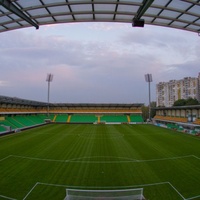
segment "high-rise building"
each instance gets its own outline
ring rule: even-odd
[[[166,107],[171,107],[174,103],[176,101],[180,99],[184,99],[193,98],[198,100],[199,102],[200,100],[200,72],[197,78],[193,77],[186,77],[180,80],[171,80],[168,82],[159,82],[156,86],[157,106]]]

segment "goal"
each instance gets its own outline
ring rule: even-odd
[[[143,194],[143,188],[137,188],[135,189],[116,190],[88,190],[70,189],[66,189],[66,196],[64,200],[142,200],[144,199]]]

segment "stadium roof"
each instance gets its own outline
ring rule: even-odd
[[[158,110],[189,110],[196,109],[200,109],[200,105],[188,105],[186,106],[179,106],[165,107],[155,107],[151,109]]]
[[[53,103],[55,104],[51,104],[50,106],[55,107],[65,107],[72,108],[76,107],[77,108],[92,108],[96,107],[100,108],[119,109],[117,108],[129,109],[135,107],[133,108],[140,107],[141,107],[145,104],[141,103],[130,103],[132,104],[128,103],[127,104],[123,103]]]
[[[124,22],[134,26],[143,26],[143,22],[146,24],[175,28],[195,32],[200,34],[200,0],[0,0],[0,32],[34,26],[37,30],[42,25],[76,22]]]
[[[45,106],[48,104],[43,102],[38,101],[28,100],[15,97],[9,97],[0,95],[0,106],[1,104],[12,105],[18,105],[33,106]]]
[[[122,104],[116,103],[50,103],[49,106],[52,107],[65,107],[72,108],[76,107],[81,108],[90,108],[94,107],[105,108],[115,109],[120,108],[125,108],[140,107],[144,105],[143,103],[132,103],[126,104],[120,103]],[[0,107],[1,105],[1,104],[12,105],[36,106],[43,107],[48,105],[47,103],[38,101],[29,100],[16,97],[12,97],[4,96],[0,95]]]

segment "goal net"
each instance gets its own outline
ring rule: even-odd
[[[139,188],[135,189],[117,190],[87,190],[71,189],[67,189],[66,192],[66,196],[65,200],[143,200],[143,188]]]

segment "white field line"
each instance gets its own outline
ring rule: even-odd
[[[194,155],[192,155],[193,157],[200,160],[200,158]]]
[[[200,198],[200,195],[196,196],[190,198],[185,199],[187,200],[191,200],[195,199]]]
[[[127,161],[102,161],[102,163],[112,163],[131,162],[150,162],[157,161],[179,159],[191,157],[195,158],[199,160],[200,158],[194,155],[188,155],[186,156],[172,157],[168,158],[158,159],[140,160],[135,160],[130,158],[118,157],[106,157],[109,158],[116,158],[127,159]],[[0,160],[0,162],[5,160],[11,157],[34,160],[42,161],[57,162],[79,162],[84,163],[86,162],[79,160],[81,159],[85,159],[98,158],[98,157],[88,157],[76,158],[69,160],[59,160],[49,159],[45,159],[30,157],[20,156],[14,155],[10,155]],[[116,187],[118,186],[113,187],[114,188],[126,188],[151,186],[165,184],[169,184],[179,195],[183,200],[192,200],[200,197],[200,195],[188,198],[187,199],[183,197],[179,191],[169,182],[159,182],[161,183],[156,183],[140,185],[126,186]],[[85,190],[85,187],[81,186],[74,186],[74,187],[66,185],[51,184],[45,183],[37,182],[27,194],[23,199],[24,200],[25,200],[34,189],[36,186],[40,184],[45,185],[61,187],[77,188],[84,188]],[[0,195],[0,197],[11,200],[17,200],[12,198]],[[100,163],[99,161],[95,162],[91,161],[86,161],[87,164],[89,162],[94,163]],[[86,187],[88,188],[92,188],[94,189],[96,187]],[[107,187],[100,187],[106,189]],[[108,187],[110,188],[112,188],[112,187]],[[101,157],[99,156],[100,159]],[[99,188],[98,186],[97,188]],[[128,160],[129,159],[131,160]]]
[[[149,162],[158,161],[171,160],[181,159],[184,158],[193,157],[193,155],[185,155],[187,156],[182,156],[172,157],[157,159],[153,159],[141,160],[136,161],[138,162]]]
[[[21,156],[15,155],[11,155],[12,157],[25,159],[32,160],[41,161],[56,162],[70,162],[68,160],[64,160],[50,159],[39,158],[35,157]]]
[[[16,199],[9,197],[1,195],[0,194],[0,198],[2,198],[10,200],[16,200]]]
[[[148,184],[143,185],[139,185],[123,186],[100,186],[102,187],[98,186],[75,186],[65,185],[53,184],[38,182],[38,186],[39,184],[49,186],[61,187],[65,187],[66,189],[68,188],[72,188],[87,189],[92,189],[90,190],[99,188],[106,189],[115,189],[113,188],[117,189],[115,188],[120,189],[125,189],[125,188],[129,189],[137,187],[147,186],[151,186],[164,184],[168,184],[168,182],[163,182]]]
[[[38,185],[43,185],[50,186],[59,187],[63,187],[67,189],[68,186],[67,185],[53,184],[45,183],[37,182],[26,195],[23,199],[24,200],[27,198],[36,187]]]
[[[4,158],[0,159],[0,162],[5,160],[13,156],[11,155],[8,156]]]
[[[25,200],[34,189],[38,184],[38,181],[31,189],[23,199],[24,200]]]
[[[101,188],[98,186],[99,187],[94,187],[90,186],[92,187],[77,186],[63,185],[59,184],[55,184],[47,183],[37,182],[27,194],[23,200],[25,200],[27,198],[37,185],[44,185],[49,186],[60,187],[64,187],[65,189],[69,188],[73,188],[76,189],[74,188],[85,189],[89,189],[94,190],[92,189],[99,188],[97,189]],[[101,187],[103,189],[119,188],[117,189],[122,188],[120,189],[130,188],[128,189],[135,187],[133,188],[140,186],[150,186],[164,184],[168,184],[168,182],[162,182],[160,183],[147,184],[143,185],[138,185],[134,186],[136,185],[130,186],[123,186],[107,187]]]
[[[158,183],[143,184],[139,185],[123,186],[106,187],[101,187],[103,189],[112,189],[110,188],[115,189],[113,188],[122,189],[127,189],[139,187],[144,187],[160,185],[166,184],[170,185],[171,188],[184,200],[192,200],[200,197],[200,195],[192,197],[186,199],[170,182],[156,182]],[[47,183],[37,182],[27,194],[24,198],[23,200],[25,200],[35,188],[36,186],[41,185],[51,186],[58,187],[63,187],[67,189],[67,188],[71,188],[88,189],[92,189],[99,188],[97,189],[101,188],[98,186],[99,187],[94,187],[90,186],[92,187],[76,186],[71,186],[67,185],[55,184]],[[15,199],[10,199],[13,200]]]
[[[38,185],[44,185],[49,186],[60,187],[64,187],[65,188],[70,186],[58,184],[54,184],[46,183],[38,182]]]
[[[127,163],[133,163],[150,162],[162,161],[169,160],[173,160],[187,158],[191,157],[195,158],[199,160],[200,158],[194,155],[188,155],[184,156],[172,157],[156,159],[138,160],[130,158],[122,157],[115,157],[109,156],[105,157],[103,156],[85,157],[75,158],[67,160],[48,159],[33,157],[21,156],[15,155],[11,155],[1,160],[0,161],[4,160],[10,157],[12,157],[26,159],[40,161],[55,162],[72,163],[92,163]],[[123,159],[125,160],[111,161],[105,161],[107,160],[101,161],[93,161],[88,159],[100,158],[104,158],[102,157],[106,158]]]
[[[185,199],[177,189],[169,182],[160,182],[156,183],[146,184],[140,185],[124,186],[107,187],[102,187],[100,188],[107,189],[115,188],[120,189],[118,188],[123,189],[127,188],[131,189],[129,188],[144,187],[153,186],[165,184],[169,184],[173,190],[175,190],[178,195],[184,200],[191,200],[189,199]],[[93,189],[98,188],[99,190],[99,187],[92,187],[76,186],[63,185],[55,184],[51,184],[47,183],[37,182],[34,186],[29,192],[26,196],[27,198],[28,196],[33,190],[37,185],[42,185],[58,187],[63,187],[67,189],[67,188],[71,188],[88,189]],[[191,197],[192,200],[195,197]],[[22,199],[25,200],[25,199],[26,198]]]
[[[182,199],[186,200],[180,192],[169,182],[168,183],[179,195]]]

